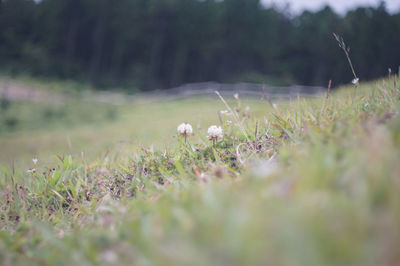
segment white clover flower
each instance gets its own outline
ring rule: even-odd
[[[28,171],[26,172],[31,174],[36,172],[36,169],[35,168],[31,168],[27,170]]]
[[[274,109],[277,109],[277,104],[274,103],[273,106]]]
[[[388,68],[389,75],[390,74],[392,73],[392,69],[390,68]]]
[[[229,113],[229,111],[227,110],[222,110],[221,109],[220,114],[224,115]]]
[[[192,134],[193,133],[193,129],[191,125],[187,123],[184,123],[180,124],[177,128],[177,130],[180,135],[185,138]]]
[[[236,93],[233,95],[236,100],[240,99],[239,98],[239,95],[240,94]]]
[[[359,83],[359,78],[355,78],[352,80],[352,84],[356,85],[357,84]]]
[[[37,164],[38,160],[37,158],[33,158],[32,160],[35,165]]]
[[[214,125],[213,125],[208,128],[208,136],[209,140],[218,140],[222,138],[223,136],[223,132],[221,127],[220,126],[218,127]]]

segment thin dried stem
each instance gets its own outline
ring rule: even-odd
[[[329,80],[327,91],[326,96],[326,98],[327,100],[330,95],[330,92],[332,84],[332,80]]]
[[[350,47],[347,47],[342,37],[338,35],[335,33],[333,33],[333,35],[338,43],[339,47],[343,50],[346,56],[352,71],[354,78],[355,79],[357,80],[358,78],[356,74],[351,60],[349,55],[350,51]]]

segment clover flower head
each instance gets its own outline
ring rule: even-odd
[[[36,172],[36,169],[35,168],[31,168],[27,170],[28,171],[26,172],[31,174]]]
[[[222,110],[221,109],[220,114],[225,115],[229,113],[229,111],[227,110]]]
[[[37,158],[33,158],[32,160],[35,165],[37,164],[38,160]]]
[[[180,124],[177,128],[178,133],[183,137],[187,137],[193,133],[193,129],[191,125],[187,123],[184,123]]]
[[[223,133],[222,128],[214,125],[213,125],[208,128],[208,136],[209,140],[218,140],[222,138],[223,137]]]
[[[233,95],[236,100],[240,99],[239,98],[239,95],[240,94],[236,93]]]
[[[352,80],[352,84],[356,85],[357,84],[359,83],[359,78],[355,78]]]

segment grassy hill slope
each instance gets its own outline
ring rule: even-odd
[[[120,139],[127,132],[140,132],[137,138],[146,137],[164,145],[153,148],[148,146],[136,145],[123,154],[110,149],[110,153],[97,159],[80,156],[57,155],[53,161],[40,161],[34,167],[36,171],[28,173],[26,168],[5,166],[1,169],[0,190],[0,260],[2,265],[30,264],[37,265],[308,265],[396,265],[400,259],[400,122],[399,115],[400,89],[397,77],[359,86],[355,96],[353,88],[344,88],[327,98],[294,100],[287,102],[278,102],[272,107],[267,103],[256,103],[248,109],[240,101],[229,101],[229,106],[204,101],[167,103],[152,107],[154,112],[126,112],[122,117],[128,117],[103,126],[114,130],[104,135],[94,126],[89,130],[94,137],[99,132],[99,138],[116,135]],[[185,141],[173,131],[180,122],[188,122],[194,126],[194,135]],[[223,139],[215,143],[207,139],[207,126],[222,123],[224,134]],[[130,124],[132,116],[141,114],[138,124]],[[229,113],[217,115],[217,111],[227,109]]]

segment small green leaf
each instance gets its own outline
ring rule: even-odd
[[[185,171],[180,160],[176,160],[175,162],[175,166],[180,175],[184,175],[185,173]]]

